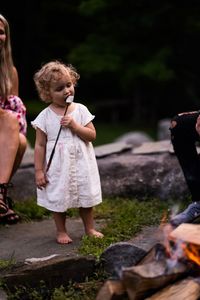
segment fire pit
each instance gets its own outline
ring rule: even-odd
[[[99,292],[97,296],[96,300],[109,300],[118,299],[141,300],[186,300],[195,300],[200,299],[200,225],[194,224],[182,224],[174,230],[168,223],[162,226],[163,235],[165,236],[162,243],[156,244],[137,265],[129,267],[123,267],[120,273],[120,280],[107,280]]]

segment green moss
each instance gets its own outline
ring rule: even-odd
[[[9,267],[14,265],[16,262],[11,256],[11,259],[9,260],[4,260],[0,259],[0,270],[5,269]]]
[[[50,216],[51,213],[47,210],[46,209],[39,206],[37,204],[35,199],[30,199],[23,202],[22,201],[18,202],[16,202],[14,207],[16,212],[19,214],[23,222],[24,221],[37,220],[41,220],[49,216]]]
[[[168,214],[169,203],[163,202],[159,200],[153,199],[144,201],[140,201],[136,199],[126,199],[116,198],[114,199],[105,199],[100,206],[95,207],[95,219],[101,218],[105,220],[105,226],[102,231],[104,235],[104,239],[97,239],[93,237],[85,236],[82,240],[81,245],[79,249],[80,253],[86,255],[90,254],[98,258],[105,249],[112,243],[128,240],[136,234],[145,226],[160,224],[161,220],[163,216],[167,211]]]

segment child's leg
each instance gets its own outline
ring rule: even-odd
[[[57,242],[61,244],[67,244],[72,242],[72,239],[68,236],[65,223],[66,221],[66,215],[65,213],[57,212],[53,212],[53,215],[56,226],[57,232]]]
[[[93,209],[92,207],[88,208],[81,208],[83,207],[79,208],[79,212],[81,217],[83,221],[84,226],[86,235],[90,236],[94,236],[100,238],[104,237],[102,236],[104,235],[100,232],[95,230],[94,225],[93,213]]]

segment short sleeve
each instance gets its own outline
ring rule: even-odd
[[[84,126],[85,126],[92,121],[95,117],[95,116],[91,114],[87,107],[82,104],[78,104],[80,105],[81,120],[81,124]]]
[[[37,129],[38,128],[44,132],[45,134],[47,133],[46,126],[46,109],[45,109],[34,119],[36,120],[31,121],[31,126],[32,124],[33,128]]]

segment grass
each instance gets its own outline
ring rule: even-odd
[[[144,226],[157,225],[161,222],[163,215],[169,212],[170,203],[158,200],[158,199],[143,200],[133,199],[114,198],[110,199],[104,199],[102,203],[94,208],[94,213],[97,224],[99,220],[103,220],[104,225],[102,231],[105,236],[103,239],[98,239],[90,237],[83,237],[79,251],[82,255],[93,255],[98,259],[102,252],[112,243],[128,240],[140,231]],[[31,199],[24,202],[16,203],[15,208],[16,212],[21,216],[22,220],[27,222],[34,219],[40,220],[51,216],[49,211],[37,205],[35,199]],[[69,209],[67,212],[68,219],[78,217],[78,209]]]
[[[82,239],[79,249],[79,253],[83,255],[91,255],[95,256],[98,262],[101,253],[109,246],[114,243],[121,241],[126,241],[132,238],[144,228],[144,226],[159,225],[164,215],[168,216],[174,204],[172,201],[161,201],[158,199],[150,199],[142,200],[133,198],[131,199],[114,198],[110,199],[104,199],[102,203],[94,208],[94,214],[96,222],[103,220],[104,226],[102,230],[105,236],[103,239],[97,239],[89,237],[86,237]],[[8,291],[8,300],[17,300],[21,299],[34,300],[63,300],[67,299],[72,300],[94,300],[96,297],[99,290],[107,278],[100,268],[93,276],[92,278],[87,278],[83,283],[67,283],[62,286],[51,291],[42,283],[36,290],[28,287],[18,287],[15,293],[10,295]],[[16,203],[15,208],[17,212],[21,215],[23,221],[27,222],[34,219],[42,219],[50,216],[48,211],[38,206],[33,198],[23,203]],[[71,209],[67,212],[69,220],[70,219],[78,216],[76,209]],[[186,199],[184,203],[181,204],[181,209],[188,204],[189,199]],[[6,261],[5,266],[9,263]],[[3,266],[4,262],[0,262]]]
[[[169,209],[168,204],[155,199],[151,199],[151,201],[142,201],[135,199],[126,199],[116,198],[114,199],[105,199],[101,205],[95,209],[96,218],[98,218],[106,220],[106,225],[102,232],[104,233],[105,237],[101,240],[93,238],[84,237],[84,239],[79,250],[81,254],[90,254],[94,255],[98,259],[101,254],[110,244],[115,243],[121,241],[125,241],[130,239],[136,234],[145,226],[155,225],[160,223],[162,217]]]

